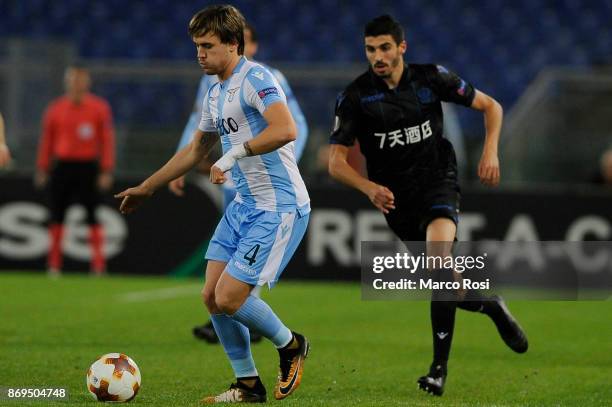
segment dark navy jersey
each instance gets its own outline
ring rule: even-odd
[[[456,178],[456,162],[453,148],[450,142],[443,137],[443,126],[442,101],[471,106],[476,91],[473,86],[442,66],[430,64],[410,64],[406,66],[396,89],[389,89],[386,83],[370,69],[355,80],[339,95],[336,103],[334,128],[330,137],[330,143],[351,146],[357,138],[367,162],[368,177],[373,181],[389,187],[394,192],[426,185],[429,181],[451,177]]]

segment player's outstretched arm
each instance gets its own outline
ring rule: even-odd
[[[340,144],[331,145],[328,169],[331,176],[337,180],[353,188],[357,189],[368,196],[373,205],[386,215],[390,210],[395,209],[394,202],[394,196],[391,190],[384,186],[375,183],[362,176],[349,165],[347,160],[348,154],[348,147]]]
[[[478,167],[478,175],[482,184],[490,186],[498,186],[500,179],[500,174],[498,152],[498,145],[503,117],[503,108],[497,101],[488,95],[476,89],[475,97],[473,101],[471,107],[484,113],[484,117],[486,133],[482,155]]]
[[[193,111],[190,116],[187,124],[184,130],[176,150],[178,154],[178,152],[187,146],[189,146],[198,124],[198,116],[199,112]],[[169,182],[168,187],[171,192],[177,196],[184,196],[185,175],[176,178]],[[196,102],[197,105],[197,99]]]
[[[203,105],[202,102],[206,93],[211,85],[207,76],[203,76],[201,80],[197,94],[194,103],[192,112],[184,129],[178,144],[176,151],[179,151],[190,143],[198,126],[202,113],[201,109]],[[175,195],[180,197],[184,196],[185,176],[183,175],[171,181],[168,185],[169,190]]]
[[[210,178],[211,182],[218,184],[225,182],[226,178],[224,174],[232,168],[237,160],[249,156],[264,154],[275,150],[296,139],[297,131],[295,124],[285,102],[277,102],[268,106],[263,115],[268,125],[261,133],[251,140],[241,145],[234,146],[225,154],[211,167]]]
[[[172,180],[185,174],[207,156],[219,139],[218,133],[214,132],[204,132],[197,130],[191,143],[186,147],[177,152],[166,164],[137,187],[131,188],[115,195],[115,198],[122,199],[120,207],[120,212],[126,214],[133,212],[139,206],[158,189]]]

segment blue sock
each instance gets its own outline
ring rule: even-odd
[[[257,372],[250,348],[250,338],[248,328],[242,324],[224,314],[211,314],[211,320],[222,345],[229,359],[235,374],[237,378],[246,377],[259,376]]]
[[[241,307],[230,317],[272,341],[277,348],[282,348],[291,342],[293,335],[291,331],[284,325],[272,310],[262,299],[249,295]]]

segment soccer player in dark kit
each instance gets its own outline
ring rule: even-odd
[[[376,208],[383,212],[389,226],[402,241],[427,241],[429,255],[449,255],[457,230],[460,196],[455,155],[452,144],[443,137],[442,101],[463,105],[483,112],[486,131],[484,146],[478,169],[478,175],[482,183],[489,186],[497,186],[500,176],[497,149],[503,114],[501,106],[496,101],[444,67],[432,64],[404,64],[403,55],[407,48],[402,27],[389,14],[372,19],[365,27],[365,51],[370,65],[369,69],[350,84],[338,97],[333,131],[330,138],[331,145],[329,172],[334,178],[364,193]],[[436,395],[442,395],[447,375],[447,365],[453,333],[456,308],[485,314],[492,319],[505,343],[515,352],[524,353],[528,346],[525,334],[510,313],[500,297],[485,297],[477,292],[470,290],[462,293],[432,293],[431,312],[433,339],[433,360],[428,374],[418,379],[419,388]],[[359,142],[361,150],[366,159],[368,178],[362,177],[347,164],[347,153],[356,138]],[[438,278],[453,279],[453,270],[431,270]],[[430,253],[430,247],[435,247],[438,253]],[[448,242],[431,246],[431,242]]]

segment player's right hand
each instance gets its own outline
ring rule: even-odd
[[[227,179],[223,171],[220,169],[215,165],[214,164],[211,168],[210,173],[210,181],[215,184],[223,184]]]
[[[36,188],[41,189],[45,187],[47,185],[48,181],[48,175],[46,172],[42,171],[37,171],[35,174],[34,180],[34,184]]]
[[[499,159],[496,153],[492,153],[485,150],[483,153],[479,163],[478,170],[478,175],[482,184],[493,187],[498,185],[500,180],[500,168]]]
[[[180,177],[175,179],[171,181],[168,185],[169,190],[175,195],[180,197],[184,196],[185,192],[184,193],[185,182],[185,178],[186,177],[182,176]]]
[[[113,196],[118,199],[122,199],[119,210],[123,214],[127,214],[131,213],[135,210],[148,198],[154,193],[152,191],[142,184],[138,186],[133,188],[129,188]]]
[[[389,210],[395,209],[394,200],[394,195],[392,191],[386,187],[373,183],[372,182],[367,192],[367,194],[370,200],[375,207],[385,214],[389,214]]]

